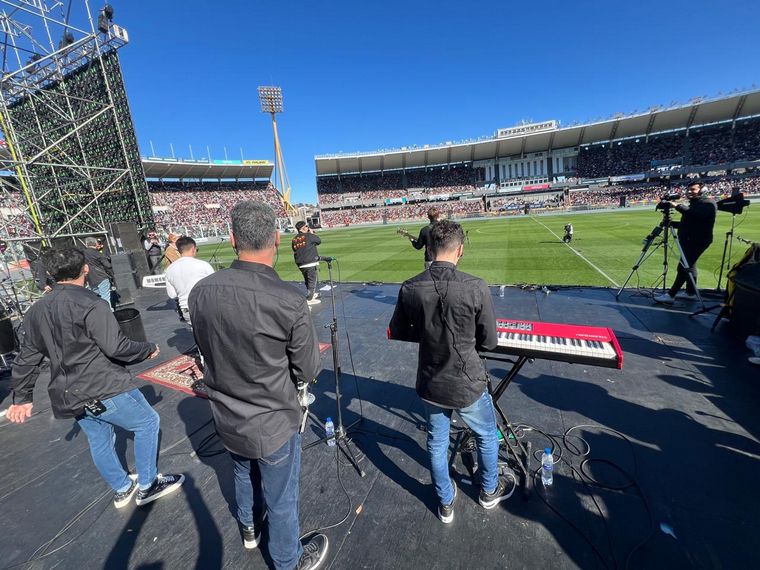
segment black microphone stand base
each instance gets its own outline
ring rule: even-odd
[[[351,446],[357,447],[348,436],[348,431],[363,421],[361,417],[348,426],[344,426],[341,402],[341,371],[339,354],[338,329],[335,294],[335,286],[332,276],[332,258],[322,258],[328,265],[330,287],[332,300],[332,321],[329,326],[331,335],[331,340],[336,397],[336,419],[334,436],[326,436],[307,445],[302,449],[308,449],[318,444],[326,442],[334,437],[336,445],[362,478],[367,475],[358,463],[364,458],[354,451]],[[325,425],[309,411],[309,416],[324,429]]]

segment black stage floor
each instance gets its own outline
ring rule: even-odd
[[[667,310],[632,292],[616,302],[613,291],[602,289],[566,289],[549,293],[508,288],[503,299],[493,287],[498,316],[613,327],[625,353],[624,371],[542,361],[527,364],[500,402],[514,423],[526,423],[553,435],[586,423],[614,429],[630,437],[630,443],[610,431],[586,428],[581,431],[592,448],[589,457],[608,460],[635,474],[637,483],[619,492],[584,486],[564,459],[555,468],[555,484],[546,494],[541,486],[526,499],[519,492],[491,512],[478,507],[476,489],[460,480],[453,525],[439,523],[426,457],[421,404],[414,391],[416,345],[387,341],[384,333],[396,300],[397,285],[346,284],[340,289],[344,304],[338,306],[344,376],[343,388],[346,423],[355,421],[363,409],[364,421],[353,437],[363,453],[364,479],[343,463],[338,481],[334,449],[321,444],[303,452],[301,490],[302,531],[346,521],[326,531],[330,541],[327,568],[609,568],[696,567],[721,568],[760,566],[760,551],[754,541],[760,534],[760,493],[755,485],[760,478],[760,371],[746,362],[747,353],[725,324],[711,335],[712,315],[689,319],[686,305]],[[42,380],[36,390],[35,415],[22,427],[0,419],[0,568],[266,568],[265,550],[244,551],[232,513],[233,491],[229,457],[208,453],[219,447],[216,441],[204,442],[212,431],[207,401],[138,380],[143,392],[162,417],[159,469],[188,476],[182,492],[143,508],[113,509],[107,489],[90,461],[85,438],[72,422],[52,418]],[[149,338],[161,342],[163,359],[173,357],[193,344],[189,331],[178,320],[162,291],[144,291],[138,302]],[[335,416],[332,359],[327,351],[313,409],[319,417]],[[608,463],[594,462],[589,473],[612,487],[631,483]],[[330,297],[313,310],[321,342],[329,342]],[[7,376],[0,380],[0,410],[9,405]],[[526,432],[525,439],[542,448],[546,441],[536,432]],[[318,428],[310,423],[303,441],[317,440]],[[119,450],[132,460],[129,440],[119,439]],[[344,335],[349,331],[356,382]],[[580,457],[570,457],[571,466],[580,470]],[[136,371],[156,365],[153,360]],[[350,497],[350,509],[341,482]]]

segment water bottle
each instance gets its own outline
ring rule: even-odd
[[[545,448],[541,459],[542,469],[541,476],[543,485],[546,487],[553,485],[553,458],[550,448]]]
[[[504,298],[505,296],[505,285],[501,285],[499,288],[499,296],[500,298]]]
[[[335,432],[334,425],[331,417],[326,417],[325,427],[326,437],[328,438],[327,441],[328,446],[335,446],[335,437],[334,439]]]

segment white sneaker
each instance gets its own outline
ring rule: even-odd
[[[307,299],[307,304],[309,305],[313,305],[321,303],[321,301],[320,299],[315,297],[310,300]]]
[[[760,366],[760,357],[749,357],[748,361],[752,364]]]
[[[686,290],[681,290],[676,294],[675,298],[691,300],[693,300],[697,299],[697,295],[695,294],[690,294],[685,291]]]
[[[653,299],[656,303],[667,304],[673,304],[674,302],[674,298],[669,295],[668,293],[664,293],[664,294],[657,295],[653,297]]]

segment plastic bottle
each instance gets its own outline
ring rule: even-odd
[[[550,448],[545,448],[541,459],[542,467],[541,476],[543,485],[546,487],[553,485],[553,458]]]
[[[499,296],[500,298],[504,298],[505,296],[505,285],[501,285],[499,288]]]
[[[328,446],[335,446],[336,442],[334,437],[335,433],[334,425],[331,417],[327,417],[325,424],[325,430],[327,438],[327,442]]]

